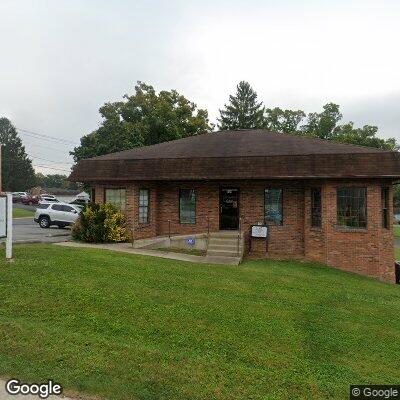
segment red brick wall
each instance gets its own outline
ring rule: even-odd
[[[394,282],[394,273],[393,234],[392,229],[382,229],[381,198],[381,185],[386,182],[374,181],[337,182],[320,180],[318,184],[303,182],[273,181],[206,182],[133,182],[115,185],[119,187],[126,186],[127,192],[125,211],[129,227],[134,229],[136,238],[144,238],[169,234],[169,225],[171,234],[189,234],[206,232],[209,219],[210,232],[219,230],[219,193],[220,187],[238,188],[240,192],[239,204],[242,224],[242,229],[245,233],[246,254],[249,248],[249,235],[250,225],[264,221],[264,188],[283,188],[283,226],[269,226],[269,234],[268,253],[266,252],[265,241],[261,239],[253,239],[251,256],[260,257],[302,257],[354,272],[378,278],[390,282]],[[350,230],[341,228],[336,225],[336,189],[345,186],[367,186],[368,227],[362,230]],[[179,188],[196,188],[196,224],[179,224]],[[310,189],[314,186],[322,188],[322,228],[311,228],[311,206]],[[150,188],[150,222],[143,225],[138,224],[138,198],[139,188]],[[103,189],[113,185],[96,185],[96,202],[103,202]],[[389,221],[393,219],[391,190],[389,213]]]
[[[386,229],[382,227],[381,182],[368,181],[358,182],[323,182],[322,187],[322,229],[312,228],[310,222],[310,213],[311,201],[309,188],[305,192],[305,258],[314,260],[349,271],[358,273],[391,282],[395,282],[394,269],[394,240],[392,228]],[[337,188],[346,186],[367,187],[367,229],[350,229],[337,226],[337,201],[336,194]],[[392,188],[390,188],[389,222],[393,220],[392,193]]]

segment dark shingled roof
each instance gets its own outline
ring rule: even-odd
[[[76,181],[137,180],[249,179],[340,177],[400,177],[400,153],[362,146],[350,145],[304,136],[274,133],[262,130],[239,130],[209,133],[144,147],[109,154],[80,161],[70,176],[70,180]]]
[[[175,158],[233,157],[239,157],[289,155],[332,154],[369,153],[381,152],[383,150],[361,146],[349,145],[321,139],[295,135],[274,133],[263,130],[238,130],[231,131],[214,132],[144,147],[124,151],[93,158],[101,160],[130,159]]]

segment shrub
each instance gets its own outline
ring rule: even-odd
[[[103,204],[88,204],[82,212],[79,218],[72,228],[72,237],[75,239],[87,242],[95,243],[126,242],[129,238],[129,234],[125,224],[125,217],[116,207],[109,203]]]

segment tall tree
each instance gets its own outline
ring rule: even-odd
[[[325,104],[321,113],[316,113],[316,112],[308,114],[306,124],[301,127],[303,133],[321,138],[322,139],[332,139],[333,134],[338,122],[342,119],[342,115],[339,109],[339,105],[332,103]]]
[[[333,133],[333,139],[340,142],[384,149],[394,151],[398,151],[399,147],[394,138],[385,139],[377,137],[378,131],[378,127],[376,126],[365,125],[361,128],[355,128],[354,123],[350,121],[349,123],[337,126]]]
[[[21,140],[15,128],[9,120],[3,117],[4,118],[0,118],[0,142],[2,146],[1,157],[2,191],[24,191],[29,189],[35,185],[35,175],[31,160],[28,158]]]
[[[99,128],[91,133],[82,137],[80,146],[76,147],[71,153],[76,161],[86,158],[124,150],[146,145],[150,145],[203,133],[209,131],[213,128],[209,123],[207,111],[199,108],[175,90],[167,91],[162,91],[157,94],[153,87],[139,81],[135,87],[135,92],[132,96],[125,95],[122,101],[104,104],[99,110],[102,117],[102,122]]]
[[[225,104],[224,109],[219,111],[221,116],[217,119],[219,123],[219,128],[222,130],[263,128],[264,112],[264,108],[261,102],[257,102],[257,93],[253,90],[248,82],[242,81],[237,85],[237,90],[235,95],[229,95],[229,104]]]
[[[306,115],[303,111],[299,110],[283,110],[278,107],[271,109],[266,109],[264,116],[264,128],[274,132],[287,133],[297,133],[299,129],[299,125]]]

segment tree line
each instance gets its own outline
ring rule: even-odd
[[[209,121],[208,111],[200,108],[175,90],[156,92],[153,86],[139,81],[134,88],[134,94],[124,95],[121,101],[105,103],[99,110],[102,120],[100,126],[80,139],[80,144],[70,152],[76,162],[82,159],[187,137],[216,130],[261,129],[281,133],[312,136],[322,139],[398,151],[399,147],[394,138],[385,139],[378,136],[378,127],[369,125],[357,128],[352,121],[344,123],[339,105],[332,103],[325,104],[320,112],[307,113],[302,110],[282,109],[278,107],[267,107],[259,100],[256,92],[248,82],[242,81],[237,85],[235,94],[230,95],[227,102],[219,112],[216,125]],[[35,176],[34,169],[15,128],[7,118],[0,118],[0,141],[2,148],[3,190],[15,191],[24,190],[44,181],[43,176]],[[60,183],[59,175],[51,175],[49,179]],[[64,175],[61,181],[65,182]],[[53,182],[50,186],[56,187]]]

